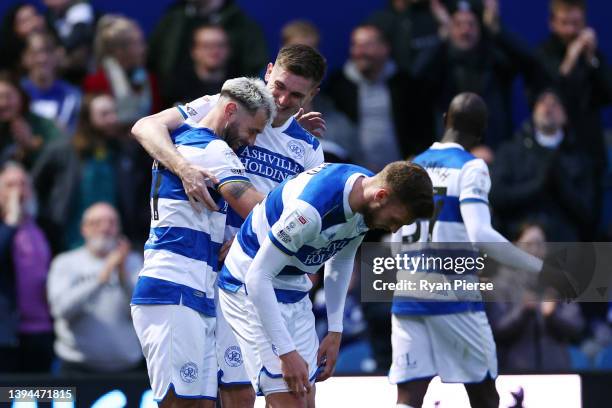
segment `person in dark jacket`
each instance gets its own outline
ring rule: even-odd
[[[189,54],[190,40],[194,29],[204,24],[217,24],[223,27],[228,35],[232,54],[228,65],[234,69],[242,75],[257,75],[265,66],[268,61],[267,48],[262,30],[256,22],[247,16],[233,0],[179,0],[168,9],[155,28],[149,39],[148,67],[157,75],[162,83],[176,74],[178,68],[190,64]]]
[[[385,8],[377,11],[368,17],[367,22],[375,25],[380,28],[389,40],[392,51],[392,56],[400,69],[409,72],[414,62],[422,51],[437,45],[440,41],[439,30],[447,26],[449,16],[442,0],[390,0]]]
[[[538,85],[542,80],[543,74],[535,55],[525,44],[507,31],[500,25],[495,1],[489,1],[484,9],[477,2],[456,1],[449,10],[450,17],[447,29],[439,31],[448,35],[436,45],[422,52],[412,66],[412,74],[415,79],[421,82],[435,99],[434,115],[439,129],[443,128],[442,115],[454,95],[464,92],[473,92],[484,98],[489,109],[489,121],[484,143],[492,148],[497,148],[502,141],[510,139],[513,127],[512,116],[512,87],[517,74],[522,74],[531,89],[538,89]]]
[[[432,143],[433,139],[432,129],[423,129],[423,100],[418,98],[419,91],[416,83],[412,82],[408,76],[400,72],[395,64],[390,58],[390,47],[379,28],[369,23],[355,27],[351,35],[350,58],[342,69],[332,74],[327,82],[325,93],[334,103],[336,108],[347,116],[357,127],[357,139],[354,143],[360,145],[361,157],[353,157],[356,162],[375,171],[382,169],[385,164],[419,153]]]
[[[150,181],[148,168],[151,161],[141,148],[120,130],[115,100],[109,94],[86,95],[81,110],[79,124],[74,138],[52,144],[43,152],[32,173],[40,204],[39,220],[47,235],[53,237],[52,246],[54,253],[77,247],[82,244],[83,240],[80,234],[80,221],[86,208],[97,202],[105,202],[117,207],[120,212],[124,233],[135,245],[143,244],[146,239],[150,217],[147,206],[142,205],[147,202]]]
[[[562,372],[572,370],[569,352],[569,343],[579,340],[585,325],[585,320],[577,303],[567,303],[552,301],[541,301],[536,294],[535,280],[529,272],[502,267],[494,278],[495,291],[491,292],[492,297],[486,304],[487,313],[496,342],[500,372]],[[522,225],[516,240],[517,245],[533,255],[543,259],[546,254],[546,235],[541,226],[533,223],[526,223]]]
[[[547,229],[549,241],[574,242],[591,235],[595,190],[593,165],[585,154],[577,148],[573,133],[567,127],[567,119],[565,110],[559,97],[555,92],[549,90],[542,93],[536,101],[533,111],[532,120],[526,123],[518,132],[514,140],[504,143],[497,152],[495,162],[491,169],[492,185],[490,196],[491,203],[503,230],[510,235],[516,235],[516,229],[526,218],[540,223]]]
[[[23,2],[19,2],[8,8],[6,13],[3,17],[0,26],[0,70],[7,70],[16,75],[21,61],[20,57],[26,45],[26,39],[31,33],[45,31],[45,21],[43,16],[39,13],[34,5]]]

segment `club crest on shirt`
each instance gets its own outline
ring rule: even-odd
[[[224,354],[224,358],[227,365],[231,367],[236,367],[240,366],[243,362],[241,351],[238,346],[231,346],[226,349]]]
[[[289,141],[287,145],[287,147],[289,151],[292,155],[294,157],[297,159],[302,159],[304,156],[305,152],[305,148],[299,142],[293,141]]]
[[[198,368],[196,364],[192,362],[188,362],[181,367],[180,371],[180,375],[182,380],[187,383],[192,383],[196,381],[198,377]]]

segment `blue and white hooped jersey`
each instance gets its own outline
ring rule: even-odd
[[[267,238],[281,251],[290,256],[290,261],[272,281],[278,301],[282,303],[294,303],[306,296],[312,285],[306,274],[316,273],[325,262],[352,242],[358,245],[367,231],[363,216],[352,211],[348,203],[349,195],[356,180],[363,176],[372,176],[371,172],[361,167],[353,165],[326,163],[286,180],[268,194],[265,200],[255,207],[242,226],[230,251],[219,276],[218,286],[227,291],[236,292],[243,284],[246,273],[262,242]]]
[[[461,145],[454,143],[442,143],[436,142],[426,151],[414,158],[413,162],[422,166],[431,178],[434,189],[435,212],[433,218],[402,227],[393,237],[393,242],[471,243],[461,215],[460,207],[462,203],[479,202],[488,204],[488,195],[491,185],[490,175],[486,163],[465,150]],[[393,302],[392,312],[398,314],[439,314],[454,313],[472,310],[482,310],[483,306],[481,302],[425,301],[426,302],[397,300]],[[478,252],[469,243],[466,248],[470,256],[478,256]],[[430,271],[423,272],[438,273]]]
[[[151,198],[152,219],[149,237],[145,245],[144,258],[144,265],[132,298],[132,304],[183,304],[207,315],[214,316],[214,285],[218,268],[218,254],[224,239],[224,231],[226,220],[227,204],[216,190],[222,185],[232,182],[248,182],[243,165],[231,148],[208,129],[185,124],[170,134],[178,151],[190,162],[210,170],[220,181],[214,188],[209,187],[209,191],[219,207],[218,212],[205,209],[198,213],[191,206],[180,179],[169,170],[154,164],[153,172]]]
[[[258,135],[253,146],[245,146],[236,151],[246,170],[247,175],[256,189],[265,195],[287,178],[320,165],[323,161],[323,150],[318,140],[299,125],[292,116],[280,127],[265,126],[263,133]],[[202,97],[182,106],[177,106],[187,123],[199,122],[214,106],[218,102],[219,95]],[[230,208],[227,221],[228,227],[226,238],[235,235],[242,224],[242,218]]]

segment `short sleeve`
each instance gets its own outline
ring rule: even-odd
[[[460,203],[481,202],[488,204],[488,196],[491,186],[491,182],[488,167],[482,159],[474,159],[465,164],[461,171],[459,190],[460,188],[460,195],[459,199]]]
[[[212,140],[204,149],[190,146],[178,146],[177,150],[191,163],[207,169],[218,179],[219,183],[216,187],[217,189],[223,185],[232,182],[250,182],[245,173],[245,169],[241,161],[231,148],[223,140]]]
[[[211,96],[206,95],[190,102],[184,105],[178,105],[177,108],[185,120],[186,122],[197,123],[201,121],[212,109],[215,106],[219,99],[219,94]]]
[[[313,240],[318,236],[320,231],[321,221],[317,211],[312,207],[303,201],[297,200],[293,206],[284,210],[277,222],[272,225],[268,235],[273,244],[280,250],[290,256],[295,255],[303,245]]]

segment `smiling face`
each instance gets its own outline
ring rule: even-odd
[[[253,115],[245,108],[233,101],[228,101],[225,108],[225,112],[227,123],[221,135],[221,136],[234,151],[243,146],[250,146],[254,144],[258,134],[262,133],[264,128],[268,121],[268,116],[264,109],[259,109]]]
[[[265,77],[267,83],[267,87],[271,92],[277,107],[277,113],[272,126],[279,126],[286,122],[290,117],[297,113],[300,108],[309,103],[318,92],[318,84],[314,81],[292,73],[278,64],[274,65],[270,63],[268,65]]]

